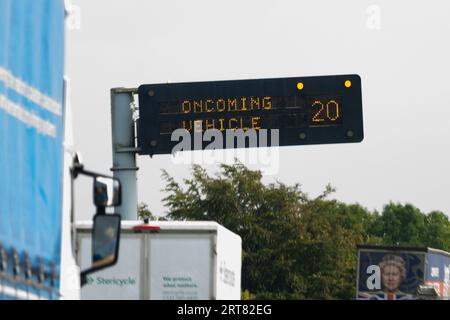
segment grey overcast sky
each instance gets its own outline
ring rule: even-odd
[[[82,153],[86,167],[108,174],[112,164],[111,150],[110,87],[136,87],[140,84],[284,77],[358,73],[362,78],[365,140],[360,144],[352,144],[288,147],[280,148],[280,168],[277,174],[263,177],[265,182],[281,181],[290,184],[301,183],[305,192],[316,197],[329,182],[338,189],[333,198],[350,203],[359,203],[369,209],[379,209],[390,201],[414,204],[423,211],[440,210],[450,214],[450,93],[448,77],[450,73],[450,2],[446,0],[421,1],[317,0],[312,1],[220,0],[71,0],[80,17],[67,33],[66,71],[71,83],[75,146]],[[155,215],[162,215],[166,210],[162,204],[164,182],[161,178],[161,169],[165,169],[179,181],[190,174],[190,165],[173,164],[169,156],[138,157],[138,200],[147,203]],[[78,219],[90,218],[93,213],[89,181],[77,181],[76,214]],[[215,172],[218,166],[210,164],[208,171]]]

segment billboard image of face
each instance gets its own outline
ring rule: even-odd
[[[418,286],[424,283],[425,253],[421,252],[388,251],[384,250],[364,249],[360,249],[359,254],[359,260],[357,286],[357,299],[364,300],[404,300],[415,299]]]

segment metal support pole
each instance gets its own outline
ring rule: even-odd
[[[136,165],[135,128],[133,118],[133,112],[131,105],[134,100],[134,94],[137,93],[137,89],[117,88],[112,88],[111,93],[112,147],[113,167],[111,168],[114,177],[120,179],[122,187],[122,205],[115,208],[115,213],[119,213],[123,220],[137,220],[137,181],[136,172],[138,168]]]

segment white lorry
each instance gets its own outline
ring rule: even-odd
[[[137,221],[122,221],[122,229],[120,241],[120,254],[117,264],[110,268],[93,273],[87,278],[87,285],[81,289],[81,299],[142,299],[177,300],[240,299],[241,279],[241,238],[222,226],[214,222],[188,222],[160,221],[147,224]],[[91,262],[91,237],[92,221],[77,222],[77,261],[82,268],[88,267]]]

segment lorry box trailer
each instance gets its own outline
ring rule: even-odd
[[[390,300],[423,299],[449,299],[450,293],[450,253],[440,250],[429,248],[417,248],[388,246],[376,246],[360,245],[358,249],[357,287],[356,292],[357,299]],[[430,289],[435,293],[435,297],[430,296]]]
[[[81,299],[136,299],[175,300],[240,299],[241,269],[241,238],[227,229],[215,222],[193,222],[161,221],[144,224],[140,221],[122,221],[119,255],[117,264],[111,268],[94,273],[88,276],[87,283],[81,290]],[[91,237],[92,221],[81,221],[76,224],[76,239],[77,260],[81,268],[91,265]]]

